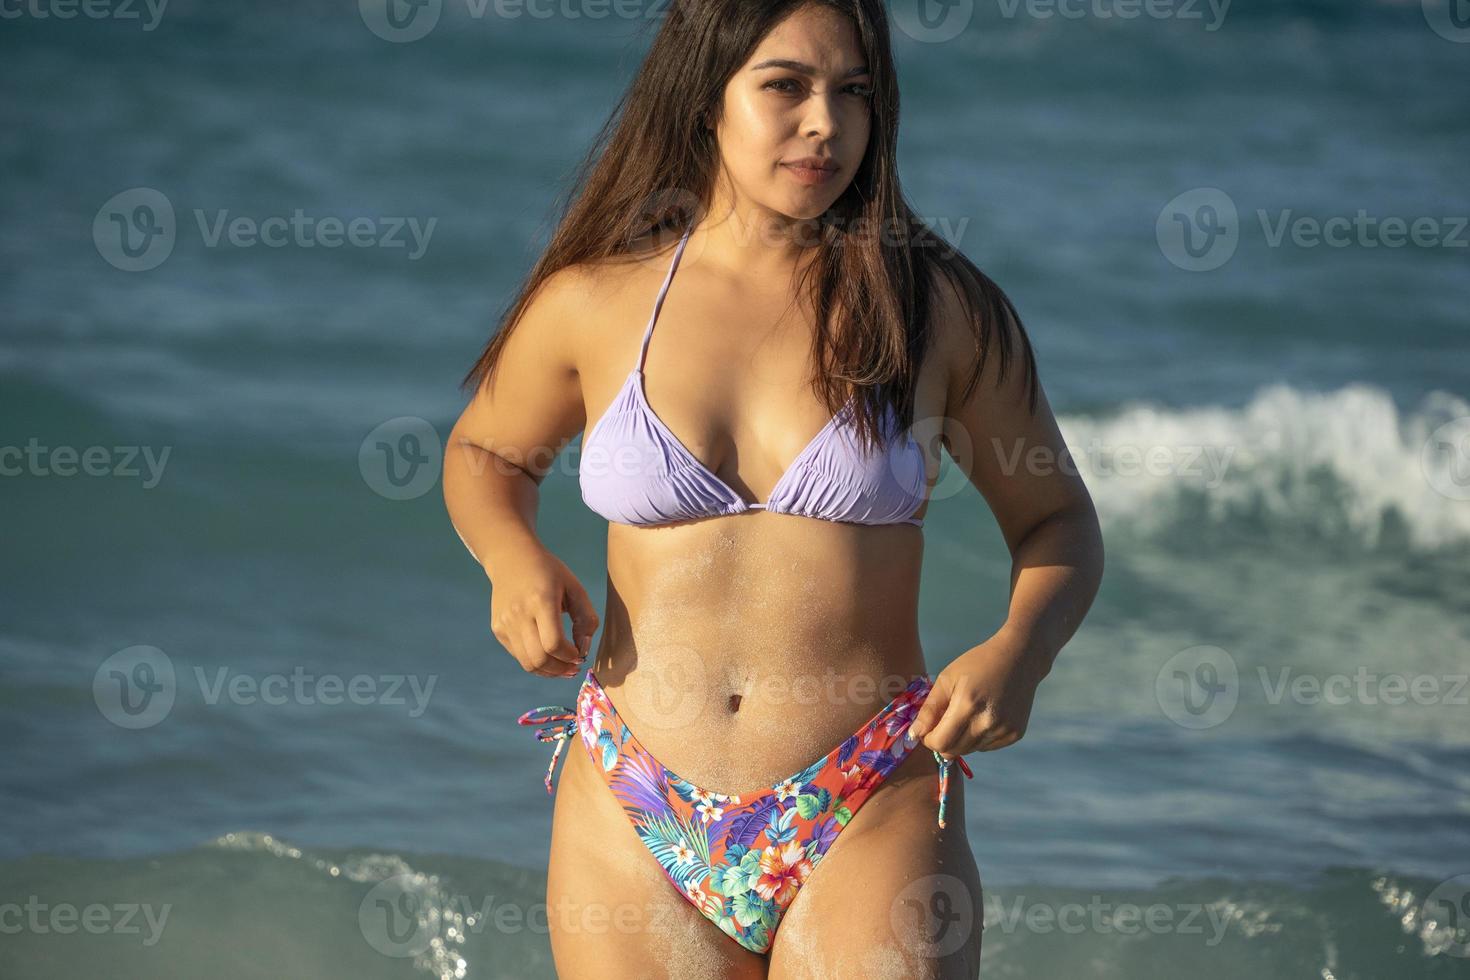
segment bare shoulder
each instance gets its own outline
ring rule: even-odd
[[[571,370],[578,375],[594,375],[607,366],[603,362],[638,338],[623,337],[641,322],[640,310],[652,302],[650,290],[658,287],[653,281],[664,273],[660,263],[666,259],[672,246],[666,233],[656,239],[647,237],[634,242],[629,252],[563,267],[546,278],[528,303],[522,323],[538,324],[530,329],[561,347],[560,353]]]

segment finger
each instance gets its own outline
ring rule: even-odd
[[[574,670],[580,666],[581,655],[572,645],[562,628],[560,604],[554,605],[550,602],[537,602],[534,616],[537,640],[537,650],[564,667]],[[551,663],[547,666],[558,667],[557,663]]]
[[[925,739],[925,744],[947,758],[952,758],[960,753],[970,721],[970,712],[966,710],[964,705],[955,700],[951,700],[943,716]]]
[[[573,644],[584,658],[589,652],[592,639],[599,625],[599,618],[594,605],[580,581],[573,580],[566,590],[564,598],[564,606],[572,621]]]
[[[949,699],[949,692],[947,686],[942,686],[936,683],[922,704],[910,729],[915,738],[921,739],[935,728],[945,712]]]
[[[523,616],[517,618],[513,628],[523,656],[522,663],[533,672],[543,669],[552,670],[552,676],[560,676],[561,666],[550,659],[542,646],[535,616]]]

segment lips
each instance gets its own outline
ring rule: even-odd
[[[814,187],[833,180],[837,170],[836,164],[829,158],[807,157],[785,162],[782,164],[799,184],[809,187]]]
[[[785,161],[783,165],[797,169],[822,172],[831,172],[837,169],[835,161],[830,158],[810,156],[793,160]]]

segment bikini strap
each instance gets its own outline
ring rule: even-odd
[[[535,736],[542,742],[556,741],[556,745],[544,778],[544,783],[548,794],[553,794],[552,774],[566,744],[578,731],[576,710],[574,706],[549,705],[531,709],[521,714],[517,719],[519,725],[544,725],[535,731]]]
[[[949,771],[954,762],[958,762],[962,770],[967,778],[973,778],[973,773],[963,757],[958,755],[954,760],[945,759],[939,752],[931,750],[939,766],[939,790],[938,825],[941,829],[946,827],[946,821],[945,817],[949,782]]]
[[[662,305],[686,245],[692,232],[692,224],[679,241],[673,256],[665,279],[659,292],[643,337],[637,365],[635,370],[642,371],[646,353],[653,330]]]

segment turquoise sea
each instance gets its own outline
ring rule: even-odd
[[[525,675],[488,633],[488,587],[448,524],[437,484],[437,450],[464,404],[456,385],[547,236],[553,201],[637,64],[660,4],[620,18],[565,4],[514,15],[468,0],[431,2],[412,17],[367,0],[25,2],[0,4],[0,864],[0,976],[12,978],[552,977],[545,927],[515,916],[542,900],[551,806],[541,781],[549,749],[514,723],[521,710],[570,697],[574,684]],[[985,977],[1470,978],[1470,182],[1470,12],[1462,0],[1239,0],[1220,13],[1185,0],[1127,18],[1128,3],[984,3],[951,39],[925,41],[914,3],[892,3],[904,101],[899,164],[910,200],[1008,291],[1027,320],[1049,398],[1097,503],[1107,543],[1107,578],[1088,619],[1043,686],[1024,742],[972,758],[967,826],[986,887]],[[933,671],[1000,624],[1010,559],[979,494],[951,484],[927,520],[921,634]],[[572,451],[542,490],[541,536],[601,598],[606,530],[579,500]]]

